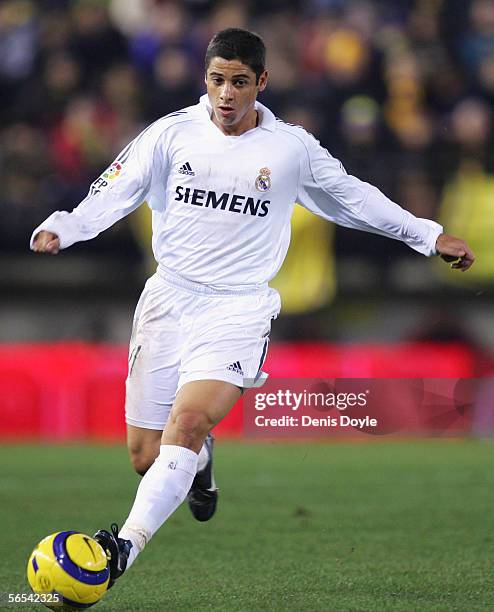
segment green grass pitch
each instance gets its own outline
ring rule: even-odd
[[[494,446],[492,442],[427,440],[394,442],[321,444],[265,444],[217,443],[216,472],[221,494],[218,513],[210,523],[196,523],[184,505],[159,532],[135,564],[93,610],[126,611],[224,610],[229,612],[262,610],[297,611],[355,611],[410,610],[419,611],[494,610]],[[5,446],[0,449],[0,504],[2,521],[0,591],[28,591],[24,568],[33,545],[44,536],[57,530],[74,529],[89,533],[126,517],[139,479],[132,472],[123,446]]]

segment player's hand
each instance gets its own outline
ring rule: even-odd
[[[35,236],[33,243],[33,250],[37,252],[53,254],[57,254],[60,249],[60,240],[58,236],[54,233],[42,230]]]
[[[451,264],[451,267],[455,269],[459,269],[463,272],[469,269],[475,261],[475,256],[466,243],[462,240],[453,236],[445,234],[441,234],[438,238],[436,244],[436,250],[443,260]]]

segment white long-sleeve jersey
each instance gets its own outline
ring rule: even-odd
[[[208,99],[205,94],[198,104],[175,112],[153,123],[122,151],[115,161],[91,186],[88,196],[71,212],[55,212],[36,228],[31,239],[42,229],[58,234],[62,250],[76,242],[93,238],[146,201],[152,210],[153,250],[156,260],[162,268],[191,281],[224,288],[264,284],[273,278],[283,263],[290,241],[290,218],[296,202],[318,215],[337,224],[401,240],[417,251],[428,256],[434,254],[437,237],[443,232],[442,227],[433,221],[417,218],[387,198],[376,188],[346,173],[342,165],[305,130],[277,119],[269,109],[258,102],[259,126],[238,136],[226,136],[212,121]]]

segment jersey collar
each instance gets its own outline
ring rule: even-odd
[[[255,109],[258,111],[260,120],[258,127],[272,132],[276,130],[276,119],[274,115],[271,110],[262,104],[258,100],[255,103]],[[205,94],[199,98],[199,104],[203,109],[207,110],[208,119],[210,120],[212,109],[211,105],[210,105],[208,96],[209,95]]]

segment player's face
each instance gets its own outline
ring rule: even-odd
[[[215,57],[211,61],[207,70],[205,79],[209,98],[213,111],[212,120],[226,135],[240,135],[256,126],[257,115],[254,106],[258,93],[266,88],[267,80],[267,70],[262,73],[257,84],[255,72],[248,66],[244,64],[239,60],[226,60],[220,57]]]

